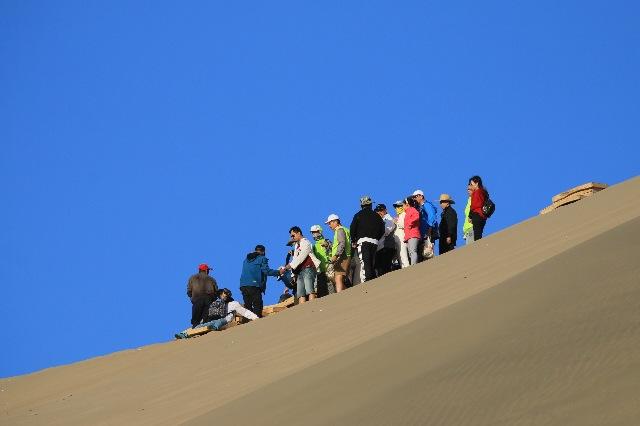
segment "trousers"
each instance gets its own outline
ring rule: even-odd
[[[369,242],[363,242],[358,245],[358,254],[361,265],[360,274],[361,282],[365,282],[375,278],[375,260],[377,248],[377,244]]]
[[[477,212],[470,212],[470,217],[473,225],[474,241],[476,241],[483,238],[483,231],[486,224],[486,218],[482,218]]]
[[[241,286],[240,289],[243,297],[244,307],[252,312],[256,315],[261,318],[262,317],[263,303],[262,293],[260,287],[250,286]]]
[[[391,271],[393,258],[395,254],[395,249],[391,248],[383,248],[377,251],[375,261],[375,268],[377,276],[379,277]]]
[[[204,295],[192,299],[192,311],[191,320],[192,328],[199,324],[207,318],[209,305],[211,304],[211,296]]]

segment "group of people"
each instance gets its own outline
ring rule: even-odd
[[[441,212],[439,216],[436,206],[426,199],[423,191],[418,189],[409,196],[393,203],[396,217],[390,215],[385,204],[378,203],[374,208],[371,196],[360,197],[360,210],[354,215],[349,228],[344,227],[338,214],[330,214],[325,222],[333,232],[332,240],[327,239],[320,224],[310,227],[313,243],[304,237],[302,229],[296,225],[290,228],[288,245],[292,248],[287,254],[285,265],[277,269],[270,269],[265,247],[259,244],[244,258],[240,280],[240,290],[243,298],[244,306],[233,300],[231,291],[227,288],[219,289],[214,278],[209,275],[210,269],[207,264],[200,264],[198,273],[190,277],[187,286],[187,295],[192,303],[191,323],[193,328],[206,327],[212,330],[219,330],[237,314],[251,320],[262,317],[264,295],[268,276],[275,277],[283,282],[285,287],[281,300],[290,297],[289,290],[293,291],[298,303],[305,303],[319,297],[340,292],[351,286],[366,282],[396,269],[405,268],[435,256],[434,243],[439,240],[439,253],[443,254],[455,249],[457,243],[458,215],[453,206],[456,202],[447,194],[441,194],[439,201]],[[468,197],[463,225],[463,237],[467,244],[482,238],[485,225],[495,206],[488,209],[489,194],[479,176],[473,176],[468,183]],[[185,333],[177,333],[176,338],[188,337]]]

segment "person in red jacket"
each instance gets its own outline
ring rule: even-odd
[[[418,209],[419,206],[416,200],[412,197],[408,197],[403,201],[403,205],[405,214],[404,221],[404,238],[407,245],[410,263],[411,265],[415,265],[418,261],[418,246],[421,238],[420,227],[420,215]]]
[[[482,238],[483,232],[487,219],[483,211],[483,207],[487,198],[489,198],[489,195],[487,191],[484,187],[480,176],[474,176],[469,179],[468,188],[472,191],[471,196],[471,203],[469,217],[473,227],[474,241]]]

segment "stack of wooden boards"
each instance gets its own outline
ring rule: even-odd
[[[540,211],[540,214],[545,214],[558,208],[578,201],[584,198],[592,195],[608,187],[608,185],[606,184],[590,182],[573,188],[552,197],[552,204]]]
[[[273,305],[269,305],[264,307],[262,312],[264,317],[280,312],[288,308],[293,306],[295,303],[295,297],[291,297],[281,302]],[[211,331],[210,329],[202,327],[204,328],[190,328],[183,331],[189,337],[193,337],[202,335],[207,333]],[[226,329],[242,324],[244,318],[240,316],[236,315],[234,319],[231,323],[227,324],[224,329]]]

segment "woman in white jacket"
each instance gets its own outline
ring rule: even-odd
[[[404,238],[405,235],[404,230],[404,220],[405,214],[402,201],[396,201],[393,205],[396,211],[397,217],[393,219],[397,226],[394,232],[394,237],[396,248],[396,256],[401,268],[409,267],[409,261],[408,254],[407,245]]]

